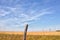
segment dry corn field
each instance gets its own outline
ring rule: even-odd
[[[28,32],[27,35],[27,40],[60,40],[60,32]],[[0,32],[0,40],[23,40],[23,32]]]

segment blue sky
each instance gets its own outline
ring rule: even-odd
[[[23,31],[24,30],[24,26],[27,22],[29,25],[28,31],[43,31],[56,30],[58,29],[59,31],[60,27],[60,0],[0,0],[0,31]]]

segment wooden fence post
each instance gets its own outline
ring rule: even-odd
[[[26,23],[24,32],[24,36],[23,40],[26,40],[27,31],[28,27],[28,23],[27,25]]]

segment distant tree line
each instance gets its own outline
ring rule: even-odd
[[[56,32],[60,32],[60,30],[56,30]]]

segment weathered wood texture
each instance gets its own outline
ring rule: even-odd
[[[24,32],[24,36],[23,40],[27,40],[26,39],[27,34],[28,24],[26,24]]]

